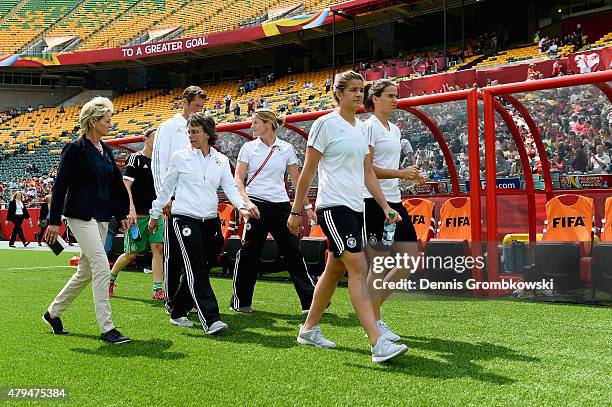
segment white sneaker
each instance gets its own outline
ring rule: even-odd
[[[228,329],[228,325],[225,323],[221,321],[216,321],[207,328],[209,329],[205,331],[207,335],[212,335],[220,333],[225,331]]]
[[[390,341],[394,342],[400,340],[401,338],[400,336],[396,334],[384,323],[382,319],[379,320],[375,322],[382,336],[389,340]]]
[[[194,324],[190,321],[189,321],[187,317],[181,317],[174,319],[170,318],[170,323],[177,326],[185,328],[190,328],[194,326]]]
[[[407,351],[408,347],[404,344],[395,344],[387,339],[381,335],[378,339],[376,345],[373,347],[371,347],[372,358],[372,362],[379,363],[387,361],[401,355]]]
[[[316,347],[331,348],[335,348],[336,344],[328,340],[324,337],[320,328],[318,325],[307,331],[303,330],[303,325],[300,325],[299,333],[297,338],[297,342],[304,345],[312,345]]]

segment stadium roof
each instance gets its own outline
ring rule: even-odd
[[[331,6],[329,10],[351,15],[357,15],[378,9],[390,7],[400,4],[415,4],[423,0],[352,0],[347,2]]]

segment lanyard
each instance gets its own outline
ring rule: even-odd
[[[275,145],[273,145],[269,153],[262,164],[261,165],[250,178],[251,179],[247,180],[246,186],[248,186],[261,171],[264,167],[277,147],[279,146]]]

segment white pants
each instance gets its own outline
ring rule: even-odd
[[[99,222],[94,219],[87,221],[74,218],[67,218],[67,222],[81,249],[80,258],[77,270],[52,302],[48,309],[50,316],[54,318],[60,316],[88,284],[92,280],[92,286],[96,317],[101,332],[105,333],[115,327],[111,318],[111,310],[108,293],[110,278],[110,268],[104,246],[108,230],[108,222]]]

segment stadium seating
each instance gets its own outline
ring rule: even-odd
[[[538,48],[535,44],[534,46],[530,46],[518,48],[502,51],[492,56],[477,64],[475,68],[481,68],[495,66],[542,57],[544,56],[538,53]]]
[[[589,46],[589,48],[603,47],[608,46],[612,44],[612,32],[609,32],[598,40]]]
[[[3,0],[0,4],[0,18],[4,17],[5,16],[10,12],[14,9],[13,8],[22,0]]]
[[[0,25],[0,52],[16,52],[33,40],[51,26],[66,15],[77,6],[83,0],[25,0],[25,4],[20,8]]]
[[[61,20],[55,28],[45,33],[48,36],[58,36],[77,35],[81,41],[84,41],[110,22],[114,20],[124,13],[138,2],[138,0],[117,0],[110,2],[101,2],[97,0],[84,0],[76,11]]]
[[[3,0],[0,5],[0,18],[10,13],[14,13],[0,25],[0,52],[17,52],[41,34],[52,36],[63,35],[76,35],[82,40],[76,49],[94,49],[106,47],[118,47],[142,35],[151,28],[182,27],[181,37],[195,36],[230,30],[248,24],[255,19],[266,15],[268,8],[296,5],[296,1],[286,0],[232,0],[221,2],[209,0],[36,0]],[[309,0],[304,4],[306,12],[316,11],[343,2],[339,0]]]
[[[87,41],[80,45],[79,49],[93,49],[118,47],[139,36],[159,22],[165,19],[172,14],[178,12],[189,0],[142,0],[135,5],[110,24],[90,37]]]

